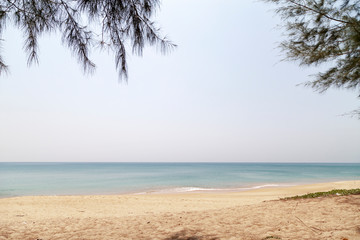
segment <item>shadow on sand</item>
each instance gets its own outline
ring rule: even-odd
[[[195,232],[189,232],[185,230],[183,230],[169,237],[164,239],[165,240],[219,240],[219,238],[212,236],[206,235],[208,236],[200,236]]]

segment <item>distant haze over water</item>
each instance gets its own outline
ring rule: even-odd
[[[360,180],[360,163],[0,163],[0,197],[24,196],[29,195],[67,195],[100,194],[140,193],[153,192],[180,192],[203,191],[238,191],[256,188],[294,185],[310,183],[350,180]]]

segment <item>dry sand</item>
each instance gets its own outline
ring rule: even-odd
[[[234,193],[155,194],[135,195],[81,196],[43,196],[10,198],[0,199],[0,239],[29,239],[33,240],[68,239],[96,239],[100,240],[115,239],[201,240],[210,239],[283,239],[326,239],[351,240],[360,239],[360,195],[294,200],[277,200],[283,197],[335,189],[343,189],[360,188],[360,181],[341,182],[317,184],[280,188],[270,188]]]

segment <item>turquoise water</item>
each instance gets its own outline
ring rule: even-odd
[[[151,192],[185,192],[199,190],[205,191],[210,190],[241,190],[271,186],[284,186],[322,182],[350,180],[360,180],[360,163],[348,163],[344,164],[334,163],[316,163],[312,164],[304,163],[0,163],[0,197],[24,196],[29,195],[64,195],[138,193]]]

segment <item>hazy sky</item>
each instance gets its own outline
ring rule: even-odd
[[[119,83],[112,55],[95,52],[92,56],[97,65],[96,73],[91,76],[83,75],[81,68],[57,36],[44,36],[40,42],[40,65],[28,68],[23,50],[23,41],[21,32],[8,28],[4,38],[2,53],[11,70],[9,75],[0,77],[0,161],[235,161],[256,162],[261,161],[280,162],[360,162],[360,120],[339,115],[358,108],[360,103],[356,92],[344,90],[331,90],[324,94],[315,93],[310,89],[295,85],[309,80],[319,69],[298,67],[296,63],[281,62],[282,56],[277,46],[282,38],[282,30],[276,27],[280,21],[271,10],[273,6],[250,0],[173,0],[164,1],[156,19],[166,35],[179,47],[169,55],[163,56],[153,48],[147,48],[142,57],[129,56],[129,84]]]

